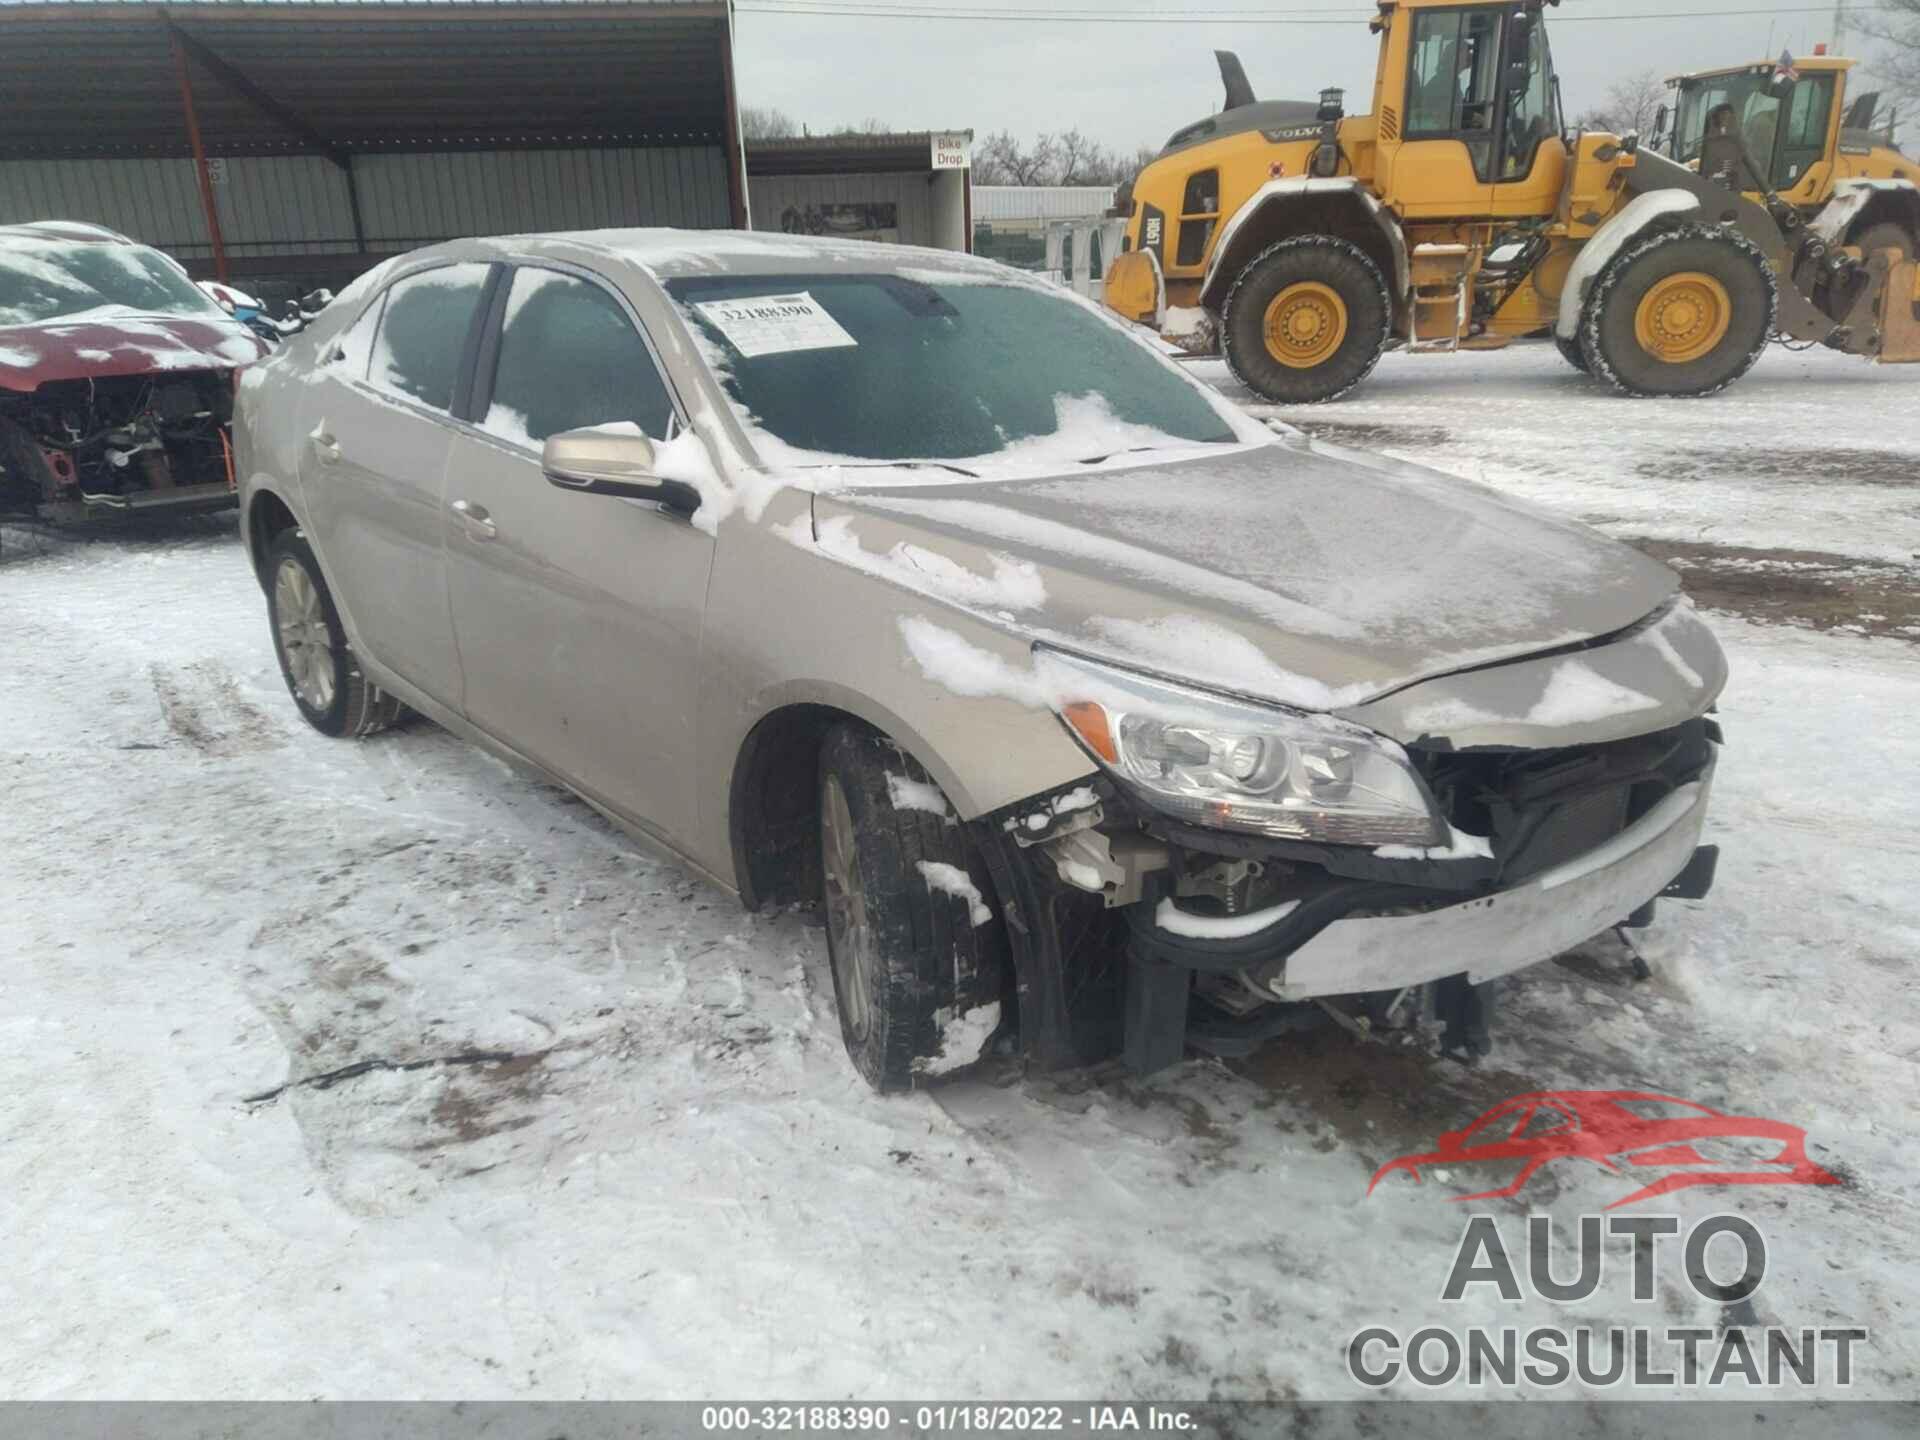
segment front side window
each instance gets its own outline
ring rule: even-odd
[[[461,263],[430,270],[401,279],[389,288],[373,342],[369,377],[371,383],[436,409],[451,411],[455,383],[475,312],[490,270],[484,263]]]
[[[656,441],[667,438],[673,409],[670,398],[646,344],[619,303],[600,285],[561,272],[522,266],[514,272],[503,317],[499,354],[483,428],[501,437],[537,448],[547,437],[563,431],[614,422],[632,422]]]
[[[1516,16],[1512,22],[1516,29],[1527,29],[1530,41],[1525,85],[1508,93],[1501,179],[1518,179],[1530,174],[1539,143],[1557,133],[1552,65],[1545,28],[1526,16]]]
[[[46,243],[33,239],[0,239],[0,325],[38,324],[57,319],[80,318],[92,312],[178,316],[229,321],[229,315],[164,255],[142,246],[114,243]]]
[[[1070,464],[1128,450],[1235,441],[1237,435],[1197,388],[1080,302],[1033,287],[964,277],[837,274],[688,277],[666,283],[744,422],[783,445],[811,453],[798,464],[836,457],[882,462],[983,457],[1025,446],[1046,445]]]

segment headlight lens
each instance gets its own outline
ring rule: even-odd
[[[1445,830],[1421,781],[1395,741],[1329,716],[1280,710],[1183,687],[1043,648],[1037,659],[1068,727],[1104,766],[1156,808],[1191,823],[1285,838],[1337,844],[1434,846],[1445,842]]]

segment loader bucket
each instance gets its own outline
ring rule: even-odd
[[[1891,267],[1883,295],[1883,310],[1880,318],[1881,350],[1876,358],[1883,363],[1920,363],[1920,261],[1907,259]]]
[[[1161,279],[1151,253],[1136,250],[1122,253],[1114,261],[1105,276],[1103,298],[1106,306],[1128,321],[1157,324],[1160,303]]]

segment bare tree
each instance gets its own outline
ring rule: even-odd
[[[1850,10],[1847,17],[1849,27],[1876,43],[1876,50],[1869,64],[1873,75],[1890,91],[1902,97],[1911,106],[1920,106],[1920,0],[1883,0],[1873,11]]]
[[[1664,79],[1657,70],[1645,70],[1622,78],[1609,87],[1602,105],[1587,109],[1575,117],[1576,128],[1589,131],[1602,131],[1622,135],[1634,132],[1651,137],[1659,108],[1667,102],[1668,90]]]
[[[749,141],[784,138],[799,135],[799,129],[786,113],[776,108],[747,106],[740,109],[740,121],[742,136]]]

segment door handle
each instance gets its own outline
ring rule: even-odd
[[[478,541],[489,541],[497,537],[498,529],[485,508],[462,499],[451,502],[450,510],[464,522],[469,538]]]
[[[308,439],[317,456],[323,464],[331,465],[339,462],[342,457],[342,451],[332,435],[326,431],[323,422],[310,433]]]

